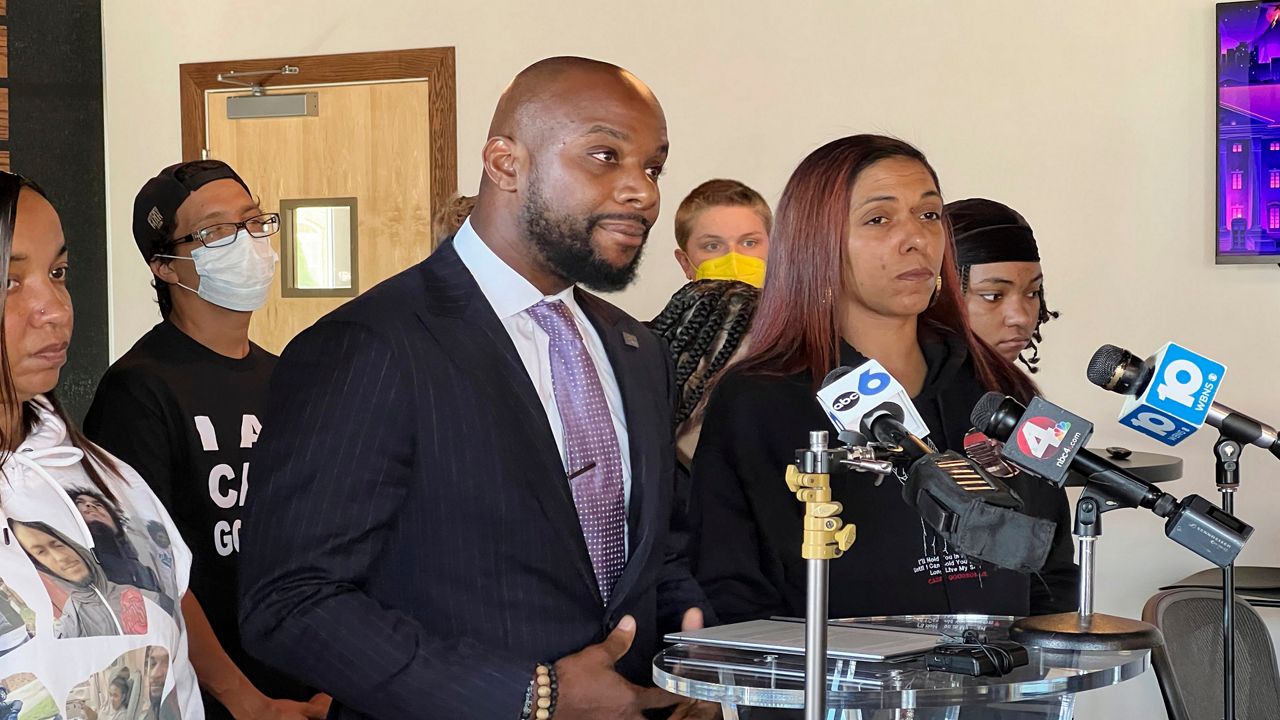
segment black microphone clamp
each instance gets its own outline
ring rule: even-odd
[[[1236,411],[1220,403],[1215,402],[1210,406],[1206,421],[1211,425],[1218,428],[1223,437],[1247,445],[1256,445],[1265,449],[1280,460],[1280,435],[1275,428]]]

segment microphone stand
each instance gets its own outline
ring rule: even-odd
[[[893,472],[893,463],[884,458],[901,456],[900,448],[869,443],[861,434],[847,431],[839,433],[839,441],[844,447],[829,448],[827,431],[814,431],[809,434],[810,447],[796,451],[796,464],[788,466],[785,477],[788,487],[805,506],[804,532],[801,551],[807,566],[805,669],[805,720],[825,720],[826,704],[828,609],[829,603],[829,561],[841,556],[853,545],[856,535],[855,525],[845,525],[839,515],[844,507],[831,498],[830,469],[838,466],[858,471],[884,475]]]
[[[1120,482],[1087,481],[1077,505],[1074,528],[1080,559],[1080,579],[1077,611],[1022,618],[1011,625],[1009,638],[1020,643],[1049,649],[1107,651],[1149,649],[1163,644],[1163,637],[1156,627],[1142,621],[1094,612],[1095,543],[1102,533],[1102,515],[1114,509],[1140,506],[1144,494],[1143,489],[1121,480]],[[1106,472],[1091,477],[1107,476]]]
[[[807,594],[805,660],[805,720],[824,720],[826,712],[827,635],[829,588],[829,561],[840,556],[855,542],[856,526],[845,525],[838,516],[843,507],[831,499],[830,471],[833,464],[845,451],[828,449],[828,433],[823,431],[810,432],[810,445],[808,449],[797,451],[797,464],[788,466],[785,477],[788,487],[805,506],[804,532],[801,553],[807,564]]]
[[[1222,567],[1223,583],[1223,670],[1224,720],[1235,720],[1235,702],[1234,607],[1236,595],[1234,580],[1234,562]],[[1222,497],[1222,509],[1229,514],[1234,514],[1234,497],[1240,483],[1239,470],[1239,460],[1242,450],[1242,444],[1222,434],[1214,446],[1216,483]]]

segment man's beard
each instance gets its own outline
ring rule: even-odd
[[[622,290],[634,280],[643,251],[643,244],[629,263],[616,268],[596,252],[592,237],[597,224],[609,220],[622,220],[636,222],[643,224],[646,240],[650,225],[649,221],[639,214],[594,214],[583,219],[567,215],[556,215],[549,210],[536,177],[530,181],[528,198],[521,209],[519,220],[526,236],[540,255],[548,270],[570,283],[580,283],[594,290],[608,292]]]

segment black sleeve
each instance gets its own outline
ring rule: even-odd
[[[700,541],[695,556],[696,576],[722,623],[757,619],[785,613],[784,598],[767,573],[756,516],[748,495],[748,486],[752,481],[782,483],[782,478],[758,478],[759,473],[770,473],[772,466],[763,443],[756,436],[765,416],[746,407],[735,407],[743,394],[730,379],[724,379],[714,391],[706,409],[702,433],[692,467],[692,501],[699,528]]]
[[[339,703],[371,718],[417,718],[430,706],[433,717],[479,720],[517,716],[537,658],[514,659],[497,648],[432,636],[416,619],[365,594],[378,556],[394,537],[396,520],[411,484],[445,480],[419,476],[415,459],[419,413],[433,411],[418,405],[419,392],[410,375],[411,351],[400,336],[382,336],[359,324],[323,320],[291,341],[276,367],[270,393],[272,410],[254,451],[254,463],[271,481],[257,484],[245,508],[240,569],[240,616],[243,645],[253,655],[309,685],[329,692]]]
[[[84,422],[83,431],[88,438],[131,467],[143,478],[166,508],[172,508],[174,480],[172,474],[174,451],[171,429],[166,421],[162,401],[156,389],[137,372],[120,372],[109,370],[100,382]]]
[[[1031,514],[1054,521],[1056,526],[1051,549],[1041,572],[1030,578],[1030,615],[1038,615],[1076,611],[1078,607],[1079,567],[1074,561],[1073,518],[1065,491],[1037,480],[1038,487],[1029,499],[1027,510]]]
[[[697,607],[703,610],[705,623],[708,627],[716,622],[714,610],[692,574],[690,554],[697,540],[690,513],[690,479],[677,460],[674,442],[674,427],[663,434],[665,441],[663,456],[671,465],[670,479],[672,483],[670,519],[668,525],[668,538],[664,564],[658,587],[658,629],[661,635],[679,630],[684,613],[690,608]],[[671,408],[668,418],[674,417],[678,388],[675,384],[672,361],[664,346],[663,356],[665,360],[668,395]]]

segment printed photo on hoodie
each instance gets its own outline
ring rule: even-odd
[[[58,709],[49,691],[33,673],[25,672],[12,674],[0,680],[0,720],[47,720],[59,717]]]
[[[201,696],[188,653],[179,601],[186,589],[192,555],[162,506],[145,482],[131,467],[109,456],[90,458],[72,444],[65,423],[39,398],[32,405],[38,419],[17,449],[3,457],[3,480],[0,489],[0,674],[15,677],[7,688],[23,705],[19,716],[0,707],[0,720],[95,720],[109,716],[124,720],[172,720],[201,717]],[[26,682],[35,675],[50,692],[41,694]]]
[[[52,602],[54,614],[53,622],[59,638],[72,638],[140,634],[147,633],[148,619],[143,590],[109,581],[104,570],[87,548],[45,522],[39,521],[24,522],[10,518],[9,526],[18,543],[36,568]]]
[[[0,580],[0,657],[20,647],[35,636],[35,612],[30,608],[16,591]]]
[[[108,580],[117,584],[130,586],[155,593],[159,604],[172,616],[176,601],[171,542],[162,523],[152,520],[140,528],[116,505],[92,487],[74,487],[67,491],[88,528],[94,543],[93,553],[101,565]]]
[[[60,522],[58,527],[43,520],[23,520],[11,516],[7,522],[12,536],[34,565],[53,606],[53,622],[59,638],[73,638],[145,634],[149,626],[147,601],[174,618],[178,603],[171,541],[163,524],[157,521],[137,523],[117,504],[92,487],[78,486],[65,489],[67,505],[75,508],[74,522]],[[0,616],[5,611],[0,601]]]
[[[169,653],[163,648],[156,645],[127,651],[103,669],[70,690],[66,702],[66,720],[180,720],[181,716],[173,686],[169,679]]]

